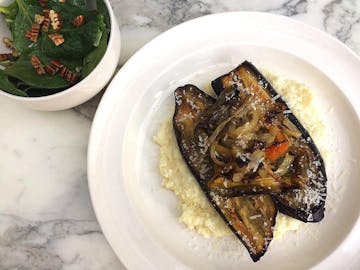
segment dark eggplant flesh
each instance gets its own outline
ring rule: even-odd
[[[258,99],[257,96],[252,96],[247,93],[241,93],[237,88],[231,87],[221,93],[215,103],[206,110],[196,126],[196,132],[204,134],[206,139],[210,157],[214,167],[215,173],[212,178],[207,183],[209,190],[221,195],[230,196],[235,196],[257,194],[268,194],[279,193],[287,189],[291,189],[302,186],[302,179],[294,175],[285,174],[277,175],[271,171],[271,167],[262,160],[266,158],[267,153],[272,148],[276,149],[288,143],[284,137],[282,141],[273,146],[274,136],[268,134],[267,125],[259,124],[260,120],[264,122],[267,116],[267,112],[266,108],[272,108],[270,104],[262,105],[263,101]],[[266,143],[261,141],[265,134],[270,136],[271,141]],[[288,160],[294,158],[290,155],[286,155],[284,159],[284,163],[289,163]],[[275,108],[281,111],[285,108]]]
[[[219,106],[226,98],[216,100],[193,85],[186,85],[175,90],[175,111],[173,119],[173,125],[180,151],[185,161],[198,182],[204,193],[213,206],[236,236],[244,245],[247,249],[253,261],[258,261],[262,255],[266,252],[267,248],[273,237],[273,230],[275,223],[277,212],[276,206],[271,196],[264,194],[255,195],[233,196],[230,197],[225,194],[219,194],[209,189],[209,182],[217,175],[220,167],[214,163],[210,155],[209,144],[209,138],[216,128],[216,122],[220,120],[213,116],[221,110]],[[236,98],[232,97],[234,103],[230,102],[234,109],[238,107]],[[226,117],[226,113],[220,117]]]
[[[252,195],[233,197],[220,196],[210,192],[210,201],[221,215],[230,229],[241,241],[247,249],[251,257],[254,262],[258,261],[265,253],[273,237],[273,229],[274,229],[277,212],[275,204],[270,195]]]
[[[215,103],[215,99],[205,93],[193,85],[186,85],[175,90],[175,111],[173,119],[173,125],[178,144],[183,157],[188,165],[193,174],[203,187],[206,183],[207,179],[211,178],[214,173],[214,169],[211,162],[207,148],[207,135],[196,130],[195,129],[198,123],[203,116],[205,111],[213,104]]]
[[[195,129],[196,136],[201,135],[207,146],[206,152],[210,157],[214,169],[212,178],[206,182],[208,189],[217,194],[231,197],[236,196],[256,194],[274,194],[290,189],[302,187],[306,178],[305,174],[296,174],[290,173],[290,166],[296,164],[297,159],[288,152],[291,140],[286,137],[285,130],[278,126],[285,117],[282,112],[286,109],[283,104],[273,103],[269,96],[258,87],[256,95],[249,91],[243,91],[240,85],[234,84],[222,91],[217,100],[204,113]],[[254,83],[250,79],[244,81],[244,85],[250,89]]]
[[[260,72],[249,62],[245,61],[232,71],[214,80],[211,84],[214,90],[220,97],[225,92],[233,91],[237,89],[244,98],[257,96],[266,114],[256,119],[258,127],[267,129],[269,134],[275,135],[275,140],[270,147],[265,145],[265,157],[260,166],[272,176],[276,178],[280,175],[285,182],[280,190],[271,185],[271,180],[268,186],[271,194],[280,212],[304,222],[318,222],[322,220],[324,215],[327,190],[326,185],[327,179],[323,160],[315,144],[307,131],[293,114],[285,102]],[[237,195],[245,190],[241,183],[230,181],[225,177],[220,175],[214,182],[213,187],[229,195]],[[264,143],[267,139],[265,133],[256,138],[256,145],[264,148]],[[242,107],[246,106],[247,102],[243,101]],[[226,150],[222,156],[226,160]],[[239,139],[246,134],[239,134]],[[250,118],[247,123],[252,123]],[[287,141],[286,145],[282,144]],[[259,185],[267,185],[263,183]]]

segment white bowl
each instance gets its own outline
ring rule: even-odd
[[[102,59],[93,71],[85,78],[73,86],[65,90],[55,94],[41,97],[22,97],[13,95],[0,90],[0,95],[5,96],[20,104],[32,109],[47,111],[53,111],[67,109],[78,105],[90,99],[103,89],[109,81],[114,73],[119,61],[121,44],[120,37],[120,32],[117,21],[110,4],[109,0],[103,0],[107,7],[110,17],[111,27],[110,32],[110,36],[107,49]],[[0,37],[11,36],[6,28],[6,24],[1,17],[0,28]],[[2,1],[2,5],[13,1]],[[0,48],[0,52],[2,52],[3,48]]]

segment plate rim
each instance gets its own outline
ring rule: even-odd
[[[206,15],[180,24],[164,32],[147,43],[130,58],[117,73],[113,78],[100,102],[95,114],[91,129],[89,138],[88,157],[87,167],[88,175],[88,181],[91,200],[95,214],[100,225],[107,240],[114,251],[124,265],[129,268],[139,264],[130,263],[120,251],[114,248],[114,244],[111,239],[111,233],[105,230],[104,229],[106,221],[103,210],[98,207],[100,199],[95,188],[96,184],[96,172],[95,168],[96,160],[96,149],[98,146],[99,141],[96,139],[101,137],[102,133],[101,127],[104,126],[103,120],[107,119],[106,114],[109,110],[107,105],[116,91],[118,91],[115,86],[120,77],[129,69],[131,70],[132,63],[137,61],[138,58],[152,46],[171,33],[181,30],[184,26],[198,23],[198,21],[213,20],[218,20],[225,16],[249,16],[262,17],[263,20],[265,16],[271,21],[272,18],[284,20],[284,22],[289,22],[307,30],[315,33],[337,45],[339,49],[344,50],[360,63],[360,57],[345,44],[329,34],[319,29],[307,24],[285,16],[263,12],[243,11],[239,11],[235,12],[228,12]],[[342,92],[349,101],[354,106],[346,93]],[[321,266],[323,261],[320,261],[315,267]],[[354,110],[359,119],[359,110]],[[360,225],[359,217],[355,226]],[[353,231],[346,237],[345,241]],[[356,234],[360,236],[360,231]],[[332,256],[331,252],[328,257]]]

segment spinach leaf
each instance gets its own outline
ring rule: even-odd
[[[110,33],[110,18],[105,3],[101,0],[97,0],[97,6],[99,15],[98,16],[98,23],[100,31],[100,40],[95,44],[96,48],[92,51],[86,56],[85,56],[83,61],[82,78],[84,78],[90,74],[91,72],[97,65],[101,60],[106,51],[109,37]]]
[[[29,0],[16,0],[19,10],[15,19],[14,25],[12,30],[12,34],[15,48],[20,52],[28,48],[31,43],[25,36],[27,30],[31,29],[32,25],[34,21],[35,14],[41,14],[42,10],[37,2]]]
[[[24,16],[28,23],[32,23],[34,17],[33,14],[27,9],[31,6],[31,2],[29,2],[25,0],[16,0],[19,10]]]
[[[48,89],[35,88],[30,87],[26,89],[28,96],[33,97],[40,97],[55,94],[62,91],[66,90],[67,88]]]
[[[84,78],[90,74],[92,70],[96,69],[95,68],[101,60],[106,51],[107,47],[109,32],[107,29],[103,32],[99,45],[99,46],[92,51],[86,56],[84,58],[83,63],[82,74],[82,78]]]
[[[16,16],[18,9],[18,7],[16,1],[7,6],[0,6],[0,13],[1,13],[7,16],[14,17]]]
[[[69,0],[65,3],[68,3],[75,6],[80,7],[84,9],[86,6],[86,0]]]
[[[28,40],[25,35],[26,31],[31,28],[31,23],[29,23],[24,14],[20,10],[16,17],[13,28],[12,29],[12,34],[14,45],[15,48],[20,52],[21,52],[28,47],[31,43],[32,42]]]
[[[60,14],[62,19],[62,29],[70,29],[74,28],[72,22],[75,17],[81,15],[85,16],[85,23],[92,21],[96,21],[97,19],[96,15],[95,14],[80,7],[75,5],[73,5],[67,1],[68,2],[62,3],[49,1],[48,5],[49,9],[53,9],[54,10]],[[50,27],[50,32],[52,32],[51,28]]]
[[[38,88],[42,88],[47,89],[68,87],[70,84],[58,75],[52,76],[45,74],[40,76],[36,73],[31,64],[30,59],[31,55],[37,55],[40,59],[44,65],[50,62],[51,59],[41,54],[39,50],[35,47],[27,50],[23,52],[17,61],[12,65],[8,67],[3,72],[8,75],[18,79],[30,86]]]
[[[19,5],[23,4],[25,6],[23,7],[30,6],[34,6],[32,7],[38,6],[36,7],[41,7],[40,2],[39,0],[15,0],[18,4]]]
[[[49,37],[48,35],[43,35],[41,43],[41,49],[43,53],[49,56],[59,58],[59,57],[66,58],[81,58],[88,54],[88,53],[94,49],[93,45],[96,39],[99,27],[96,21],[91,21],[86,23],[82,26],[77,28],[70,28],[66,29],[62,28],[60,32],[63,36],[65,41],[62,45],[56,46]]]
[[[11,80],[12,78],[11,82],[13,82],[17,88],[25,92],[26,92],[29,97],[36,97],[45,96],[57,93],[62,91],[66,89],[67,88],[61,88],[45,89],[39,88],[32,86],[27,85],[27,84],[12,77]]]
[[[5,74],[3,70],[0,70],[0,89],[8,93],[19,96],[28,96],[25,92],[21,90],[16,88],[9,80],[8,76]]]
[[[104,16],[104,20],[107,27],[107,28],[111,29],[110,18],[107,7],[104,1],[102,0],[96,0],[97,8],[98,13],[103,15]]]
[[[16,16],[18,12],[18,6],[16,1],[15,1],[8,6],[0,6],[0,13],[4,14],[5,16],[5,20],[11,32],[13,31],[14,23]]]

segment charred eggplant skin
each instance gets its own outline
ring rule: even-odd
[[[308,222],[312,223],[319,222],[324,218],[325,206],[326,205],[322,204],[319,207],[313,208],[311,212],[312,216],[312,220],[309,220],[309,214],[305,212],[295,208],[290,207],[290,206],[283,202],[279,201],[279,197],[272,195],[272,197],[277,206],[278,210],[282,213],[289,216],[304,222],[306,223]]]
[[[278,210],[276,204],[272,201],[271,196],[267,195],[252,195],[236,197],[234,198],[255,198],[257,199],[261,197],[266,197],[271,201],[273,202],[273,205],[271,205],[273,209],[273,214],[268,225],[270,229],[268,238],[265,241],[265,243],[263,247],[260,252],[256,253],[251,252],[248,246],[248,243],[243,239],[239,233],[235,228],[235,227],[228,222],[226,221],[228,220],[222,211],[221,208],[218,207],[216,203],[208,192],[205,192],[206,195],[208,199],[217,212],[222,218],[226,223],[227,225],[234,234],[242,243],[247,249],[252,260],[255,262],[259,261],[261,257],[265,254],[269,245],[272,240],[273,236],[273,228],[275,227],[276,223],[276,218]]]
[[[221,95],[219,94],[225,90],[225,89],[222,82],[222,78],[226,76],[230,76],[230,73],[228,73],[216,79],[211,82],[211,85],[213,89],[217,95]]]
[[[212,178],[213,171],[209,170],[209,174],[202,174],[197,166],[196,162],[193,162],[191,156],[194,151],[199,151],[199,149],[195,149],[194,142],[198,137],[196,133],[196,126],[202,119],[206,110],[215,104],[216,100],[193,85],[186,85],[176,89],[174,94],[175,96],[175,111],[173,119],[173,126],[177,142],[181,153],[190,170],[196,179],[204,193],[212,205],[238,239],[242,242],[249,252],[250,256],[254,262],[258,261],[264,254],[273,237],[272,231],[276,221],[277,209],[270,195],[253,195],[230,198],[226,197],[216,197],[208,188],[207,181]],[[247,230],[245,234],[235,228],[239,213],[235,213],[235,207],[232,211],[230,207],[225,207],[225,203],[229,204],[234,202],[244,206],[246,210],[258,211],[257,214],[264,213],[268,213],[263,215],[268,223],[261,229],[264,235],[261,247],[254,251],[249,243],[249,231]],[[197,161],[206,165],[211,160],[208,154],[203,154],[203,160],[194,159]],[[257,210],[256,204],[248,205],[250,201],[259,203],[264,201],[268,203]],[[187,116],[190,112],[193,117],[188,118],[184,118],[184,112]],[[255,222],[250,218],[249,222]],[[236,218],[231,218],[233,214]],[[256,245],[256,240],[252,240],[254,241]]]
[[[294,192],[292,191],[284,191],[281,195],[273,194],[272,196],[280,212],[304,222],[319,222],[324,218],[325,202],[327,192],[326,183],[327,179],[324,162],[318,149],[313,140],[308,132],[291,111],[285,101],[281,98],[273,87],[253,64],[245,60],[242,64],[230,72],[219,77],[211,82],[211,86],[217,95],[221,94],[225,90],[224,81],[235,73],[238,68],[245,67],[246,69],[257,77],[258,81],[271,97],[272,98],[277,97],[277,102],[281,102],[289,112],[287,115],[289,120],[294,124],[301,133],[303,138],[305,138],[309,147],[314,154],[315,158],[320,162],[320,173],[322,177],[319,181],[322,186],[323,184],[321,202],[310,210],[298,208],[291,206],[291,201],[285,199],[284,197],[287,192]]]
[[[201,90],[195,86],[188,83],[187,85],[177,88],[174,93],[175,97],[175,110],[173,118],[173,128],[180,151],[190,170],[195,177],[199,182],[202,187],[206,185],[205,181],[208,176],[201,173],[196,167],[194,163],[189,161],[189,157],[193,154],[190,152],[199,149],[190,149],[189,145],[193,145],[195,143],[193,141],[189,141],[189,137],[195,137],[195,128],[201,118],[204,111],[208,108],[215,103],[215,99]],[[193,110],[195,108],[190,108],[192,111],[194,117],[191,126],[184,126],[178,118],[183,112],[179,111],[184,107],[184,101],[181,96],[188,95],[191,97],[195,96],[197,101],[201,103],[203,109]],[[192,132],[191,136],[185,136],[186,132]],[[209,172],[210,175],[214,172]]]

